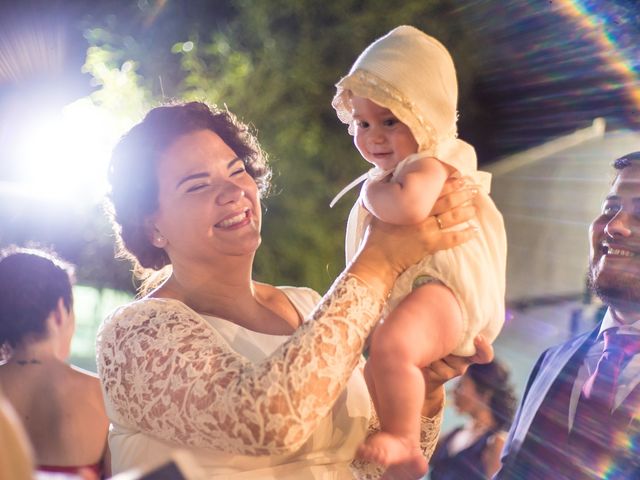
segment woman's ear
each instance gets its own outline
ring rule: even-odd
[[[64,323],[65,319],[65,315],[68,315],[68,311],[65,305],[62,297],[60,297],[57,302],[55,307],[50,313],[47,320],[50,333],[53,329],[59,329]]]
[[[153,218],[147,218],[145,221],[145,229],[147,236],[149,240],[155,247],[163,249],[167,244],[167,240],[161,233],[157,227]]]
[[[64,303],[64,301],[62,297],[60,297],[57,302],[56,307],[53,313],[54,313],[54,318],[57,325],[59,326],[63,324],[64,318],[65,313],[67,313],[67,309]]]

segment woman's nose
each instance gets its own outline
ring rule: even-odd
[[[217,203],[220,205],[224,205],[237,202],[246,195],[244,191],[240,186],[232,182],[228,181],[222,185],[220,190],[217,196]]]
[[[605,226],[605,230],[606,234],[613,238],[620,237],[626,237],[630,235],[631,231],[629,221],[629,215],[621,209],[607,222]]]

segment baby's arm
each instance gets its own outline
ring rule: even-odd
[[[432,156],[414,161],[404,168],[394,180],[374,181],[366,181],[364,188],[364,205],[373,215],[387,223],[404,225],[418,223],[427,217],[439,195],[446,180],[454,170]]]

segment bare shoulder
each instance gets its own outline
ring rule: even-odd
[[[78,394],[82,393],[85,401],[89,400],[98,407],[102,407],[103,403],[101,385],[98,376],[94,373],[75,366],[70,366],[68,370],[68,380],[67,387],[70,394],[72,390]]]
[[[311,289],[300,287],[276,287],[268,284],[264,284],[255,282],[256,295],[260,302],[268,308],[286,320],[292,326],[297,327],[301,325],[311,307],[315,305],[320,298],[318,294]]]
[[[70,369],[70,373],[76,382],[90,388],[99,388],[100,386],[98,375],[95,373],[76,366],[71,364]]]
[[[257,298],[265,304],[280,304],[287,301],[286,295],[278,288],[270,284],[263,283],[259,282],[254,282],[254,285]]]

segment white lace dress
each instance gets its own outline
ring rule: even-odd
[[[377,478],[379,473],[372,465],[352,464],[355,449],[377,423],[361,371],[363,344],[382,309],[382,300],[372,296],[366,285],[355,277],[349,275],[338,280],[316,309],[320,297],[316,292],[304,288],[282,287],[283,291],[301,315],[310,319],[291,336],[269,335],[251,331],[220,318],[199,315],[181,302],[169,299],[143,299],[121,307],[110,315],[101,327],[98,338],[98,367],[109,417],[112,423],[109,440],[114,473],[160,461],[176,449],[189,450],[210,479],[330,479]],[[433,419],[423,419],[423,447],[427,456],[431,455],[439,430],[439,415]]]

